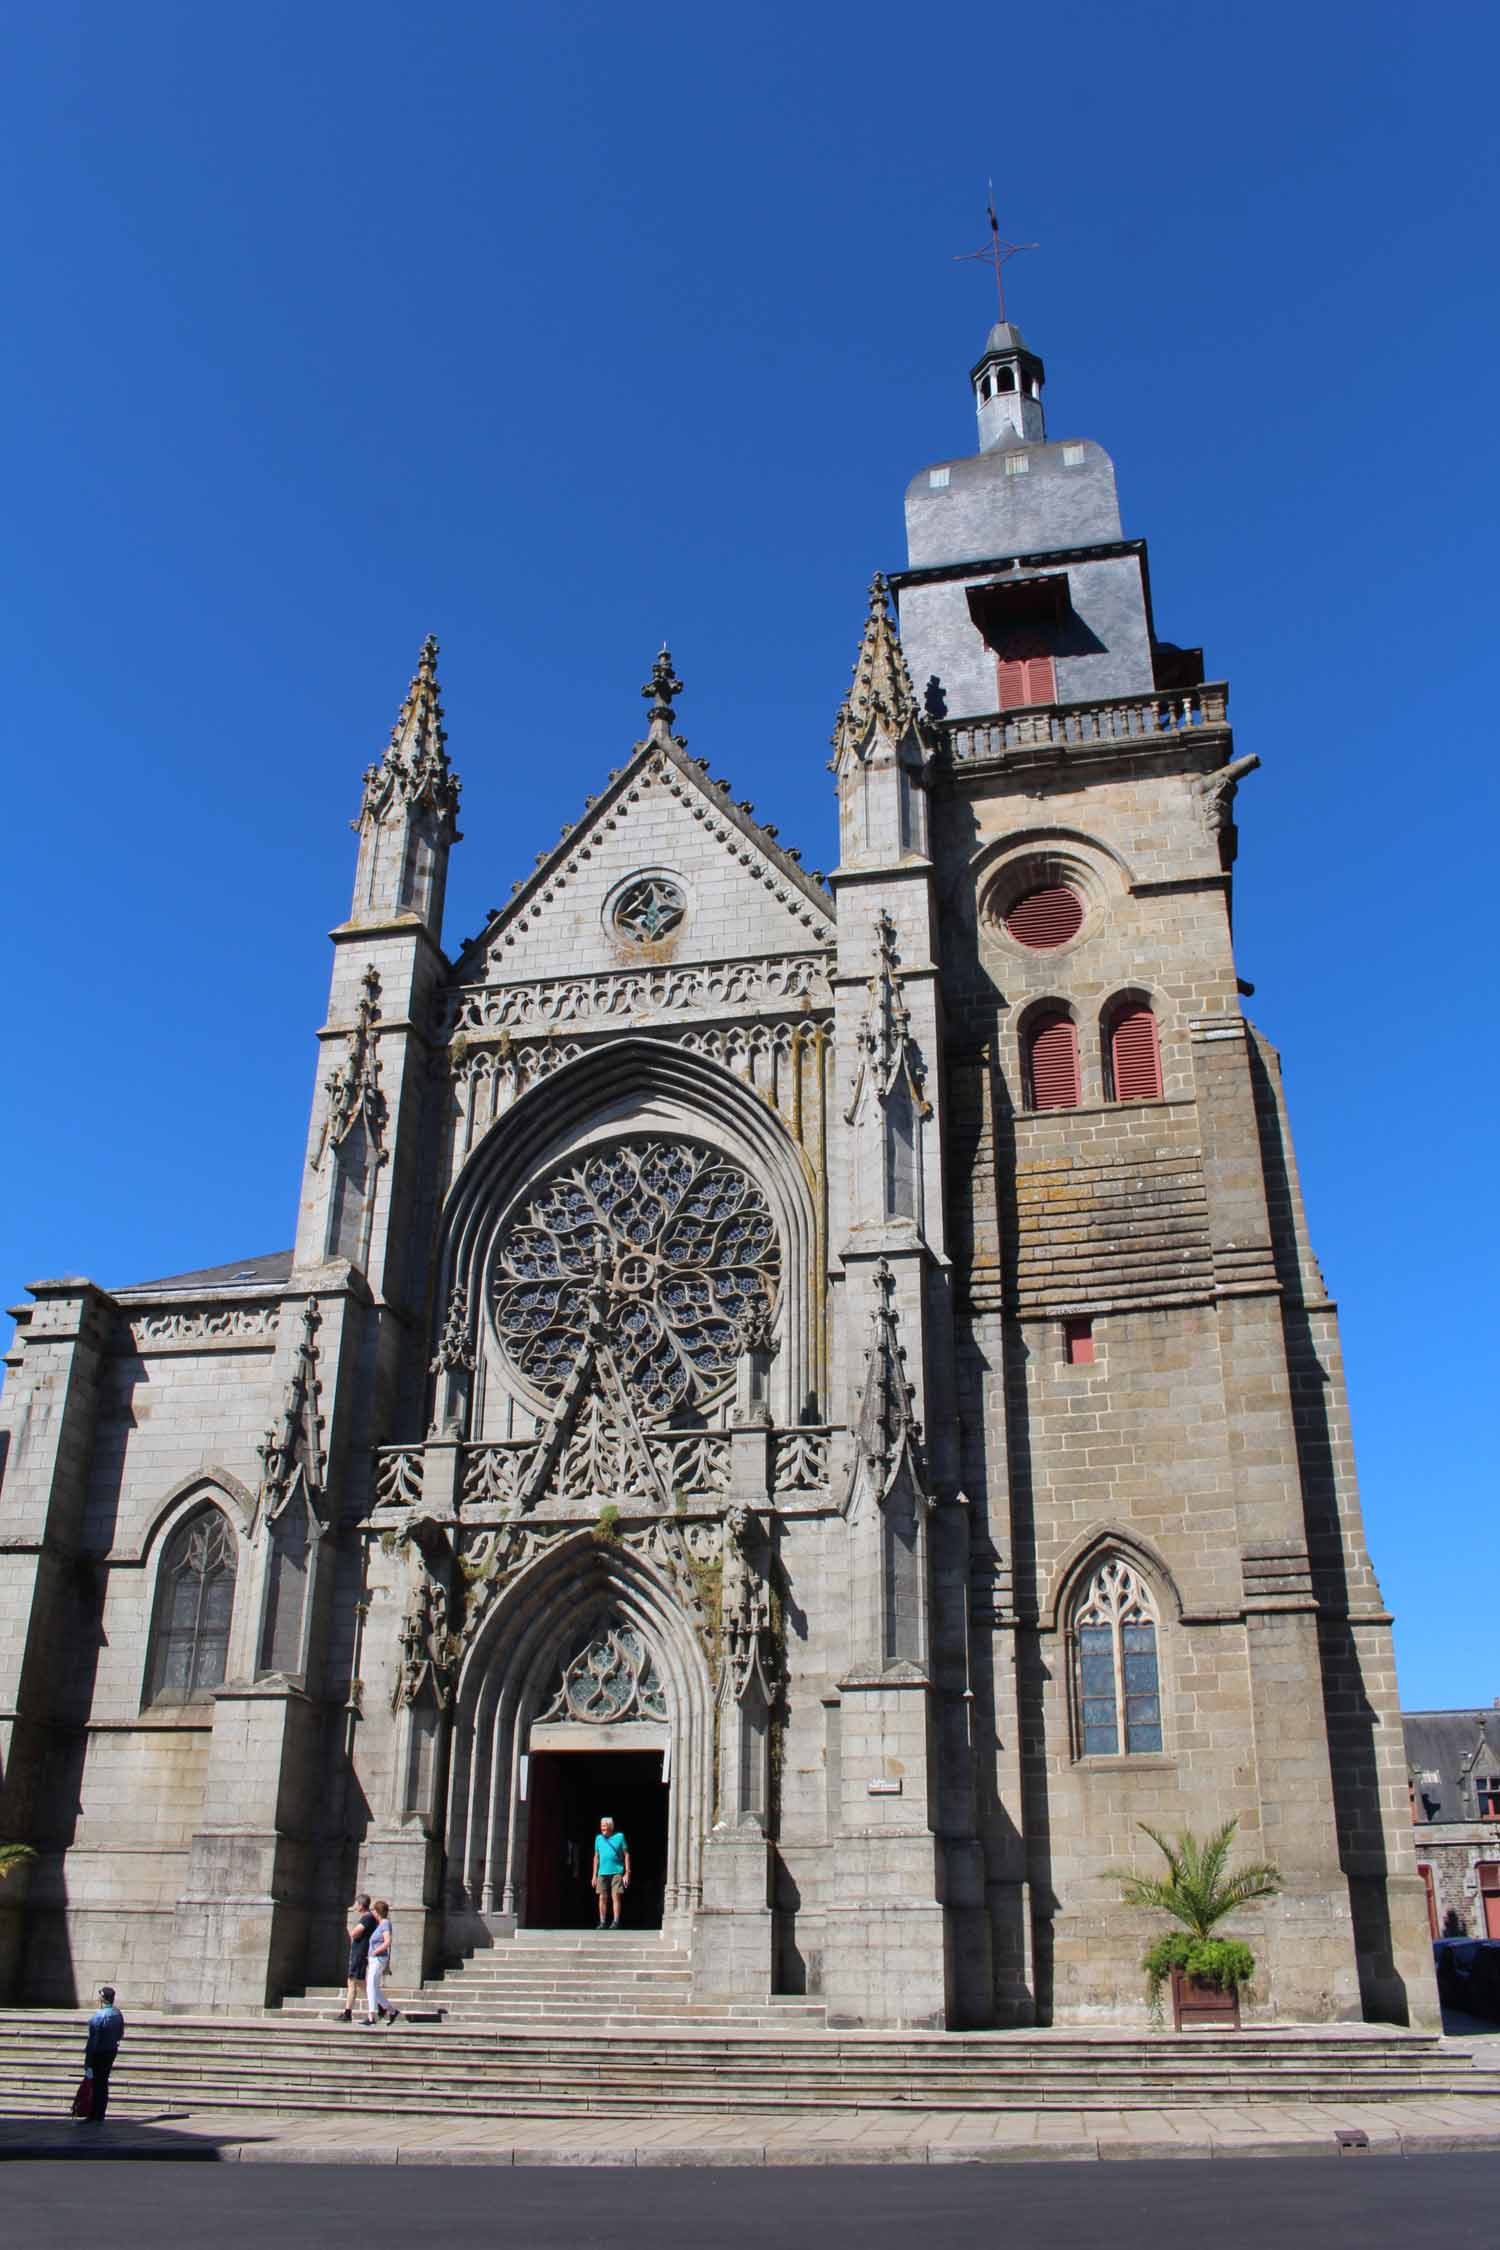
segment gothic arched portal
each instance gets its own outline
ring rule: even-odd
[[[577,1653],[583,1630],[595,1619],[618,1620],[633,1636],[651,1666],[651,1720],[660,1725],[670,1788],[663,1888],[663,1921],[691,1913],[701,1899],[701,1849],[713,1813],[713,1692],[707,1656],[696,1628],[678,1596],[655,1567],[622,1538],[602,1538],[585,1531],[564,1537],[523,1568],[495,1602],[462,1665],[457,1688],[448,1801],[447,1852],[450,1908],[460,1915],[525,1922],[530,1809],[525,1777],[534,1729],[551,1715],[562,1670]],[[611,1727],[593,1727],[588,1747],[609,1750]]]

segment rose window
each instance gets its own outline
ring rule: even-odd
[[[737,1349],[733,1325],[743,1312],[774,1302],[780,1260],[776,1228],[763,1192],[742,1168],[709,1149],[686,1141],[658,1140],[602,1149],[561,1166],[519,1205],[499,1244],[492,1284],[494,1324],[509,1360],[526,1383],[546,1395],[559,1391],[583,1350],[592,1290],[602,1287],[613,1354],[642,1411],[657,1418],[702,1405],[722,1393],[731,1378]]]
[[[622,891],[613,911],[612,920],[619,932],[639,943],[654,943],[678,927],[686,915],[686,898],[679,885],[666,876],[649,875],[636,878]]]

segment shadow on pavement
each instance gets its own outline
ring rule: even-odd
[[[273,2137],[254,2133],[205,2133],[173,2128],[169,2112],[155,2118],[110,2117],[97,2126],[70,2119],[59,2120],[0,2110],[0,2161],[33,2159],[56,2160],[143,2159],[217,2162],[223,2151]]]

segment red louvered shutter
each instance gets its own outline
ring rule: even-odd
[[[997,665],[997,681],[998,709],[1003,712],[1026,704],[1026,665],[1024,661],[1001,659]]]
[[[1053,658],[1047,655],[1026,660],[1024,664],[1025,680],[1025,703],[1033,705],[1050,704],[1056,701],[1055,670]]]
[[[1152,1010],[1144,1005],[1133,1005],[1122,1010],[1115,1020],[1111,1035],[1111,1070],[1115,1100],[1122,1101],[1160,1098],[1162,1089],[1157,1031]]]
[[[1048,1013],[1036,1019],[1030,1035],[1029,1050],[1032,1106],[1037,1109],[1057,1109],[1079,1105],[1079,1073],[1076,1031],[1072,1020],[1060,1013]]]
[[[1047,655],[1032,657],[1004,657],[997,662],[998,710],[1003,711],[1029,705],[1049,704],[1056,701],[1055,667],[1053,657]]]
[[[1081,928],[1084,918],[1083,902],[1072,889],[1064,885],[1049,885],[1029,892],[1015,903],[1003,917],[1006,930],[1017,942],[1033,949],[1051,949],[1066,943]]]

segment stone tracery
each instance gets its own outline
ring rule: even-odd
[[[608,1147],[566,1164],[530,1194],[508,1226],[498,1249],[492,1285],[495,1326],[508,1357],[521,1377],[547,1395],[559,1391],[584,1346],[590,1290],[603,1277],[614,1303],[610,1340],[614,1356],[642,1411],[654,1419],[707,1403],[728,1387],[736,1353],[734,1324],[749,1306],[774,1299],[779,1267],[778,1234],[764,1195],[746,1171],[710,1149],[685,1141],[657,1139]]]
[[[666,1719],[666,1694],[652,1655],[643,1637],[632,1625],[611,1617],[592,1628],[584,1644],[564,1666],[555,1694],[540,1715],[544,1721],[573,1720],[599,1726],[631,1718]]]

